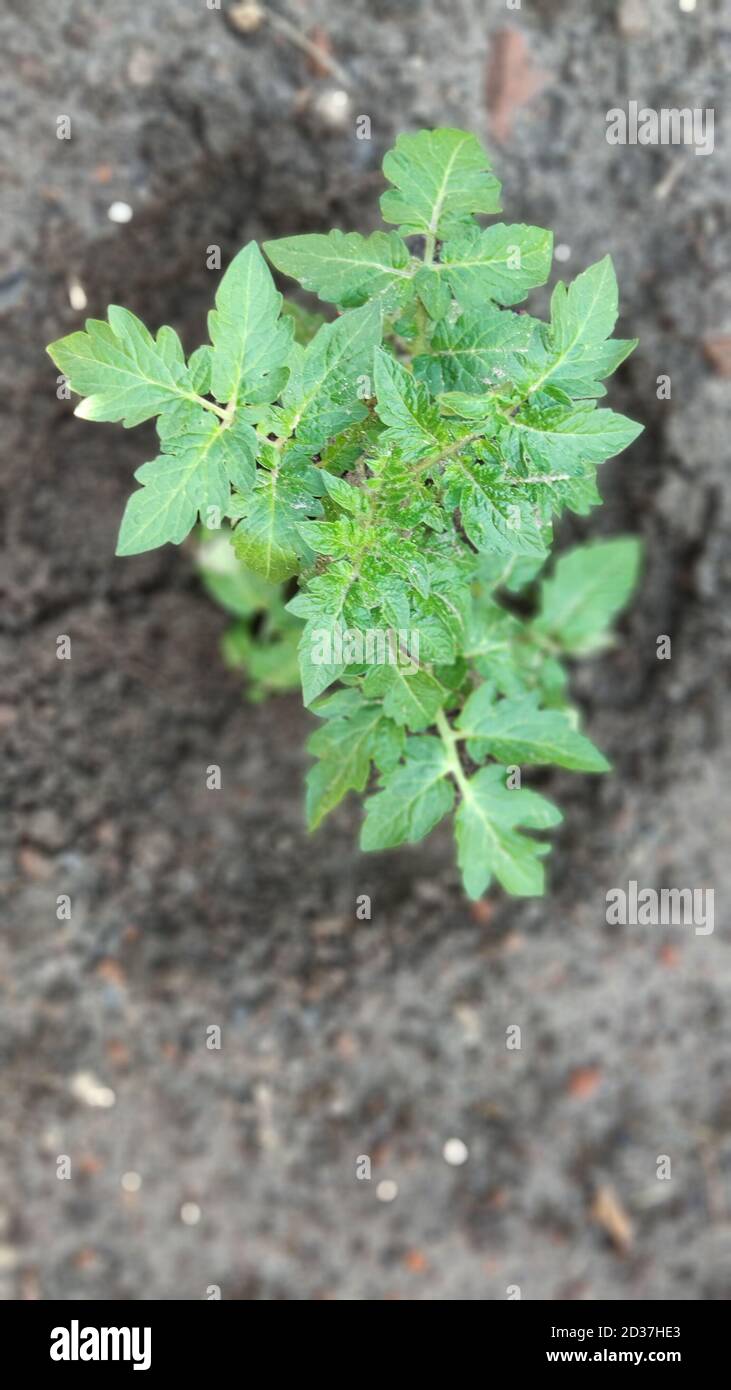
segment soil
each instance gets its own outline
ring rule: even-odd
[[[663,1],[537,0],[519,10],[481,0],[310,0],[277,8],[331,51],[350,79],[350,108],[341,127],[340,83],[268,24],[245,36],[204,0],[133,5],[111,0],[5,0],[0,41],[10,59],[6,255],[0,273],[0,305],[13,348],[0,368],[5,514],[1,713],[9,810],[1,831],[5,929],[0,940],[3,1102],[0,1117],[0,1288],[5,1299],[204,1299],[305,1300],[502,1300],[515,1284],[528,1300],[731,1298],[731,953],[728,940],[729,858],[720,833],[730,809],[723,698],[728,656],[728,384],[715,342],[731,331],[726,148],[720,128],[722,50],[729,31],[714,0],[687,14]],[[301,790],[309,719],[294,696],[253,708],[218,658],[224,619],[201,592],[185,547],[118,561],[112,554],[123,503],[153,432],[77,422],[42,348],[84,318],[69,305],[69,282],[83,286],[92,316],[121,301],[154,325],[173,322],[191,349],[201,340],[215,277],[206,268],[206,248],[220,244],[224,262],[246,239],[308,229],[376,226],[381,156],[399,129],[450,123],[471,128],[491,142],[508,217],[554,227],[569,276],[610,250],[623,288],[621,333],[642,342],[610,387],[610,404],[646,421],[645,435],[604,472],[605,508],[561,535],[641,533],[647,550],[642,586],[615,649],[576,673],[589,731],[615,763],[607,779],[553,774],[544,781],[564,808],[545,901],[518,902],[496,895],[471,909],[460,893],[447,830],[414,849],[364,857],[356,850],[359,807],[349,801],[314,839],[303,830]],[[605,112],[632,99],[653,107],[715,107],[716,149],[706,157],[687,147],[609,146]],[[606,891],[633,878],[642,885],[715,888],[715,928],[606,926]],[[132,222],[115,226],[106,209],[120,199],[133,208]],[[444,1162],[449,1137],[468,1146],[462,1167]],[[370,114],[373,140],[354,139],[355,114]],[[206,768],[221,766],[222,790],[206,790]],[[672,637],[672,660],[657,660],[658,635]],[[355,917],[360,894],[372,897],[371,921]],[[58,116],[71,116],[71,140],[56,139]],[[520,1025],[521,1050],[506,1048],[506,1028]],[[57,920],[59,894],[71,896],[71,920]],[[378,1200],[380,1181],[398,1184],[394,1201]],[[58,636],[70,637],[71,660],[57,659]],[[356,1177],[358,1156],[370,1158],[371,1181]]]

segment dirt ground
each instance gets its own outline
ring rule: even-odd
[[[728,489],[729,173],[721,90],[729,23],[714,0],[684,14],[674,0],[528,0],[517,10],[497,0],[279,0],[277,8],[346,70],[350,105],[342,124],[341,82],[269,25],[246,37],[206,1],[4,0],[0,44],[9,59],[1,310],[11,347],[0,368],[5,521],[0,707],[8,813],[2,820],[0,1286],[5,1299],[200,1299],[303,1300],[503,1300],[515,1284],[527,1300],[731,1298],[731,1059],[728,826],[731,772],[723,746],[729,631]],[[546,781],[564,809],[546,900],[519,903],[498,895],[472,910],[460,894],[448,830],[416,848],[369,857],[356,851],[358,807],[349,801],[314,839],[302,828],[303,741],[311,721],[294,696],[252,708],[217,656],[224,619],[200,591],[188,554],[169,548],[123,562],[112,555],[124,500],[153,432],[82,424],[59,399],[44,343],[79,325],[68,284],[79,281],[93,316],[122,301],[152,324],[174,323],[191,349],[201,340],[214,284],[205,248],[220,243],[225,259],[251,236],[376,224],[380,158],[399,129],[454,123],[486,137],[503,183],[506,218],[551,225],[568,256],[556,279],[611,251],[623,291],[621,333],[642,343],[610,387],[610,404],[646,421],[645,435],[604,473],[605,508],[561,537],[636,532],[646,541],[645,577],[616,649],[576,674],[590,732],[616,764],[608,779],[556,774]],[[716,930],[606,926],[605,892],[633,878],[643,886],[714,887]],[[632,99],[653,107],[714,107],[716,149],[608,145],[605,112]],[[451,1136],[468,1146],[467,1163],[450,1167],[441,1151]],[[114,226],[106,211],[116,199],[131,204],[133,221]],[[373,140],[354,139],[355,114],[371,115]],[[221,764],[222,791],[205,790],[205,767]],[[355,898],[372,895],[372,921],[356,921]],[[657,635],[672,636],[672,661],[656,660]],[[72,897],[71,921],[56,920],[57,894]],[[522,1050],[506,1050],[506,1028],[521,1026]],[[71,661],[56,660],[58,635],[71,637]],[[371,1158],[372,1180],[356,1179],[357,1156]],[[71,116],[71,140],[56,139],[58,115]],[[377,1199],[381,1180],[398,1184],[394,1201]],[[222,1028],[221,1050],[205,1047],[210,1025]],[[671,377],[671,399],[657,399],[658,376]],[[657,1179],[658,1156],[671,1158],[670,1180]],[[61,1155],[72,1161],[69,1181],[56,1176]]]

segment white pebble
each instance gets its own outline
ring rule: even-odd
[[[330,88],[320,92],[314,101],[314,108],[317,114],[324,123],[335,129],[343,127],[350,116],[351,102],[348,93],[342,89],[334,89]]]
[[[398,1186],[393,1180],[381,1180],[376,1187],[376,1196],[379,1201],[384,1202],[392,1202],[398,1194]]]
[[[201,1209],[196,1203],[190,1202],[185,1202],[180,1209],[180,1217],[183,1223],[189,1226],[193,1226],[198,1224],[201,1218]]]
[[[467,1147],[461,1139],[457,1138],[450,1138],[445,1143],[443,1149],[443,1156],[446,1162],[452,1166],[460,1166],[466,1162],[469,1156],[469,1152]]]
[[[102,1083],[91,1072],[80,1072],[73,1077],[70,1084],[70,1089],[73,1095],[83,1103],[91,1107],[104,1108],[110,1108],[115,1104],[116,1098],[114,1091]]]
[[[679,0],[679,7],[681,11],[688,13],[693,12],[696,7],[696,0]]]
[[[110,221],[119,224],[125,224],[130,222],[133,216],[133,209],[129,204],[123,201],[115,201],[109,207],[107,211],[107,215]]]
[[[75,279],[69,280],[68,291],[69,302],[72,309],[76,311],[83,311],[87,306],[88,301],[86,293],[79,281]]]
[[[142,1179],[139,1173],[132,1171],[128,1171],[123,1174],[121,1180],[121,1185],[124,1191],[131,1193],[135,1193],[140,1190],[142,1183]]]
[[[555,259],[560,262],[565,262],[570,258],[571,252],[571,247],[564,243],[560,243],[555,246],[554,253]]]

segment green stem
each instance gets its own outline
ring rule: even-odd
[[[477,440],[484,437],[484,429],[472,433],[455,441],[438,454],[430,456],[413,467],[413,473],[418,473],[428,468],[435,467]]]
[[[468,799],[471,795],[468,782],[461,765],[456,746],[459,735],[451,728],[443,710],[438,710],[436,716],[435,722],[444,746],[449,769],[455,780],[463,798]]]
[[[225,409],[214,403],[195,393],[186,393],[186,398],[206,409],[214,413],[227,424],[231,424],[232,414],[228,414],[228,405]]]

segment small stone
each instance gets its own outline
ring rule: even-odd
[[[79,280],[71,279],[68,285],[68,295],[70,307],[77,312],[83,312],[86,308],[88,303],[88,299],[85,291]]]
[[[136,47],[132,54],[127,67],[127,74],[130,82],[137,86],[150,86],[154,80],[157,68],[157,61],[151,50],[141,47]]]
[[[332,129],[343,129],[350,118],[351,110],[351,101],[347,92],[342,89],[327,88],[317,94],[313,104],[313,110],[323,123]]]
[[[618,28],[621,34],[628,38],[639,37],[647,32],[649,25],[649,18],[646,0],[621,0],[617,15]]]
[[[107,211],[107,215],[110,221],[117,224],[125,224],[130,222],[134,214],[131,206],[123,201],[119,200],[113,202],[109,207]]]
[[[379,1201],[386,1203],[392,1202],[398,1194],[398,1186],[393,1180],[381,1180],[376,1187],[376,1196]]]
[[[111,1108],[116,1103],[116,1097],[114,1091],[105,1085],[91,1072],[79,1072],[71,1080],[69,1088],[74,1097],[91,1108]]]
[[[446,1162],[451,1166],[461,1166],[467,1161],[469,1154],[467,1147],[461,1139],[457,1138],[450,1138],[445,1143],[443,1149],[443,1156]]]
[[[260,27],[265,17],[262,9],[259,5],[248,0],[242,0],[242,2],[232,5],[227,12],[227,16],[231,24],[241,33],[253,33]]]

